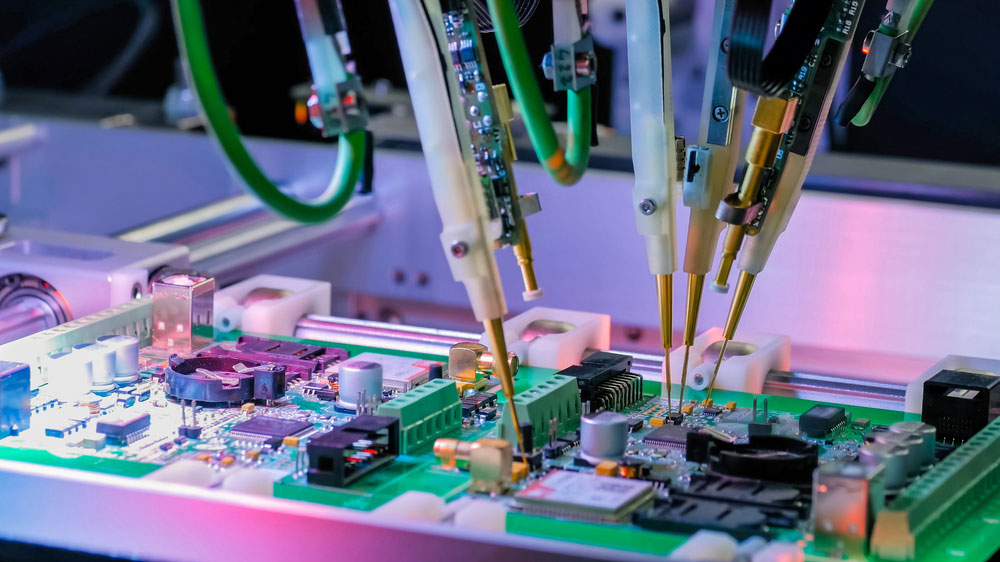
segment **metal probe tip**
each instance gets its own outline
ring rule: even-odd
[[[712,377],[707,391],[706,400],[710,399],[723,359],[730,340],[728,339],[724,339],[720,352],[717,358]]]
[[[655,276],[657,287],[657,298],[659,313],[661,341],[664,352],[664,377],[661,388],[661,395],[666,394],[668,402],[668,419],[672,411],[670,351],[672,344],[672,274],[658,274]]]
[[[513,378],[509,364],[503,360],[494,360],[493,365],[493,371],[500,379],[502,388],[507,400],[507,406],[510,410],[512,422],[518,447],[521,452],[522,460],[527,465],[525,447],[514,401],[515,390]],[[501,317],[484,321],[485,330],[490,341],[494,357],[501,358],[507,357],[506,343],[504,338],[503,327]]]

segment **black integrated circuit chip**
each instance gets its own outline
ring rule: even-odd
[[[801,415],[799,419],[799,427],[808,437],[821,439],[825,437],[837,427],[845,423],[846,419],[846,412],[844,408],[833,406],[817,404],[812,407]]]
[[[685,450],[687,439],[687,435],[695,430],[686,426],[668,424],[655,429],[644,437],[643,442],[647,445],[657,448],[666,448],[680,450]]]
[[[235,425],[230,430],[231,436],[258,441],[276,441],[280,442],[283,438],[301,433],[313,427],[312,423],[301,421],[260,415]]]

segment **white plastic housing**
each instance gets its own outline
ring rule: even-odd
[[[726,533],[716,531],[700,530],[692,535],[668,556],[666,560],[716,562],[729,562],[735,559],[738,546],[736,540]]]
[[[297,321],[304,316],[310,314],[330,315],[331,286],[328,282],[273,275],[258,275],[215,292],[214,300],[214,313],[216,329],[226,332],[233,330],[273,335],[293,336]],[[272,300],[255,300],[248,303],[246,298],[256,289],[272,289],[287,293],[280,298]]]
[[[503,325],[505,338],[509,349],[517,355],[520,363],[524,365],[555,369],[562,369],[578,364],[587,350],[607,350],[610,346],[610,315],[541,307],[536,307],[505,321]],[[548,333],[539,337],[539,333],[560,324],[569,330],[561,333]],[[490,344],[485,334],[481,339],[481,343]]]
[[[734,341],[730,342],[727,355],[740,348],[750,346],[753,351],[747,355],[733,356],[723,361],[714,388],[752,393],[761,393],[767,373],[772,369],[786,371],[790,369],[790,356],[791,348],[789,336],[756,332],[737,332]],[[690,351],[687,380],[687,387],[697,390],[708,388],[715,366],[714,360],[703,360],[703,354],[712,345],[723,341],[722,328],[714,327],[696,337]],[[684,347],[678,347],[670,353],[671,381],[675,384],[680,384],[684,354]]]
[[[426,7],[418,0],[391,0],[390,5],[397,39],[426,162],[430,175],[434,200],[443,224],[441,240],[453,277],[465,285],[476,318],[481,321],[501,317],[506,313],[506,304],[493,251],[484,196],[470,156],[465,160],[461,147],[471,145],[464,122],[456,126],[457,100],[449,97],[447,84],[457,84],[451,65],[442,63],[441,53],[448,53],[443,37],[438,38],[429,21],[443,26],[440,6],[429,2]]]
[[[645,237],[650,272],[654,274],[672,274],[677,268],[677,254],[675,216],[677,171],[674,132],[668,6],[658,0],[634,0],[626,4],[626,16],[628,39],[629,86],[633,164],[635,177],[633,193],[633,208],[639,233]],[[655,203],[655,210],[645,215],[641,209],[644,199]]]
[[[426,492],[410,490],[394,498],[388,502],[375,509],[372,514],[379,517],[387,517],[420,521],[436,522],[443,520],[446,514],[445,501],[436,495]]]
[[[190,267],[187,247],[166,244],[125,242],[117,239],[31,228],[12,226],[9,233],[0,243],[0,277],[12,274],[23,274],[35,276],[47,282],[58,291],[68,304],[70,317],[77,318],[98,312],[133,299],[137,293],[146,294],[151,272],[165,266],[183,268]]]

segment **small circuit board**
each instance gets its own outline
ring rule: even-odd
[[[442,19],[448,52],[456,79],[455,90],[460,101],[461,115],[456,115],[456,123],[465,127],[469,134],[471,155],[475,163],[475,169],[482,185],[491,221],[497,221],[501,230],[496,239],[498,247],[518,244],[520,235],[518,225],[522,219],[517,192],[513,177],[508,169],[512,148],[496,104],[509,102],[505,100],[496,101],[487,66],[482,63],[484,56],[475,17],[470,11],[465,0],[452,0],[445,8]]]
[[[178,358],[148,346],[140,350],[138,379],[101,394],[89,393],[84,400],[64,400],[44,385],[32,391],[30,427],[0,439],[0,458],[183,483],[193,465],[210,476],[211,485],[227,488],[231,478],[245,482],[249,471],[278,497],[370,512],[410,491],[429,492],[449,502],[471,496],[495,502],[506,510],[506,531],[636,552],[667,555],[700,529],[718,530],[740,540],[758,537],[801,544],[810,558],[850,552],[850,542],[824,543],[816,527],[822,501],[817,494],[822,467],[857,466],[865,448],[882,441],[905,416],[901,412],[716,390],[711,404],[697,391],[687,403],[669,405],[658,395],[659,383],[630,374],[631,357],[601,352],[564,371],[520,367],[515,402],[522,420],[529,419],[531,451],[514,451],[504,413],[509,407],[495,380],[483,373],[482,383],[462,394],[447,375],[446,358],[328,343],[232,336],[191,355],[240,358],[234,372],[244,372],[263,359],[284,367],[288,377],[283,393],[268,389],[268,398],[225,404],[173,397],[167,370],[183,370]],[[999,506],[993,494],[970,499],[958,489],[951,501],[968,503],[970,508],[948,525],[961,531],[942,535],[921,547],[919,560],[984,560],[1000,546],[1000,535],[969,531],[986,525]],[[974,444],[978,436],[963,444],[938,443],[932,458],[888,492],[889,502],[904,497],[921,477],[948,463],[949,453]],[[386,376],[377,395],[349,400],[345,388],[356,383],[383,360]],[[235,386],[240,379],[202,372],[204,380]],[[486,461],[474,451],[491,451]]]

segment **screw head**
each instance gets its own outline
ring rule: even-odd
[[[828,53],[824,53],[820,60],[820,66],[824,68],[828,67],[833,64],[833,59],[832,55]]]
[[[465,242],[457,241],[453,242],[450,248],[452,255],[457,258],[461,258],[465,256],[468,252],[468,246]]]
[[[803,116],[802,120],[800,121],[798,129],[804,132],[809,130],[813,127],[813,122],[811,118],[807,116]]]
[[[727,54],[729,53],[730,47],[730,39],[727,37],[722,40],[720,47],[722,53]]]
[[[724,122],[728,120],[729,116],[729,109],[724,106],[720,105],[713,108],[713,119],[719,122]]]
[[[694,377],[694,382],[699,385],[703,383],[704,379],[702,375],[700,374],[695,374]]]
[[[648,216],[652,214],[656,211],[657,206],[655,202],[651,199],[646,198],[639,202],[639,209],[642,214]]]

